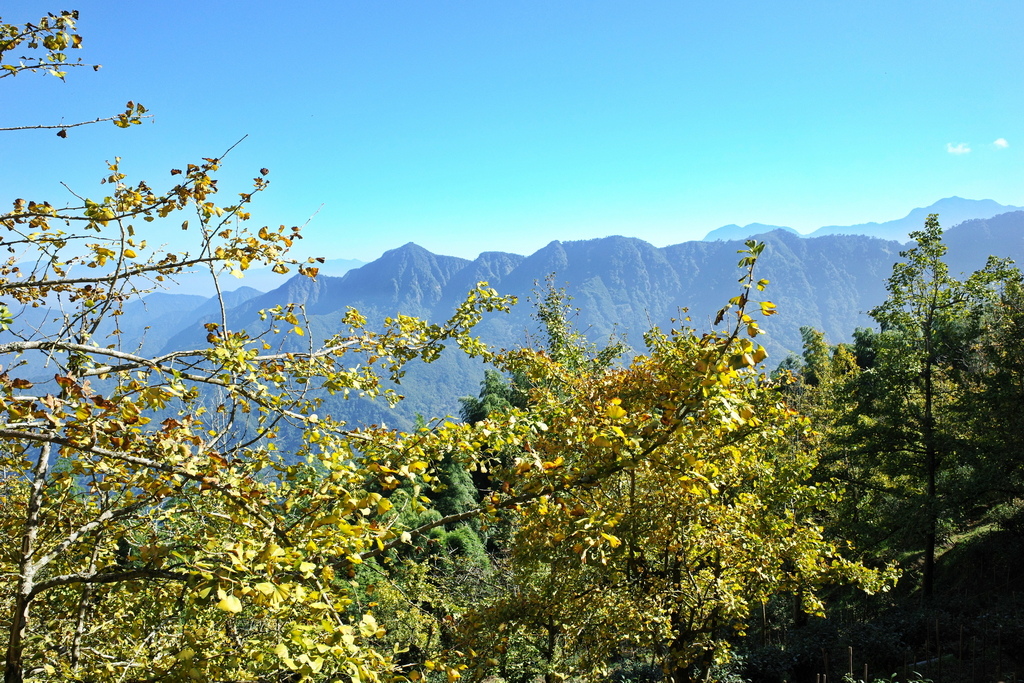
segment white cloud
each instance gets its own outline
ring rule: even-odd
[[[992,143],[994,147],[1000,149],[1004,149],[1010,146],[1008,142],[1005,138],[998,138]]]
[[[947,150],[950,154],[959,155],[967,154],[972,151],[967,143],[959,143],[955,145],[952,143],[947,143]]]

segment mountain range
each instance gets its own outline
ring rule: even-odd
[[[243,280],[237,281],[225,272],[222,278],[221,286],[227,288],[241,284],[246,287],[263,292],[280,287],[282,277],[269,267],[253,268],[246,271]],[[210,275],[205,272],[188,272],[174,277],[173,293],[184,294],[201,295],[210,291]],[[363,261],[352,259],[328,259],[322,263],[317,264],[321,274],[332,276],[340,276],[352,269],[367,265]]]
[[[694,241],[659,248],[637,238],[615,236],[575,242],[554,241],[529,256],[489,251],[472,260],[435,254],[413,243],[388,251],[377,260],[335,276],[280,278],[280,285],[266,293],[244,286],[224,298],[232,329],[260,330],[259,310],[293,302],[304,305],[314,340],[335,333],[348,306],[359,309],[372,324],[400,312],[437,321],[445,319],[478,281],[486,281],[503,294],[515,294],[520,302],[509,314],[489,314],[476,330],[487,343],[504,348],[527,343],[536,331],[530,303],[538,284],[553,273],[556,286],[565,288],[579,311],[574,323],[594,341],[603,344],[612,334],[625,340],[635,352],[643,352],[643,333],[653,326],[666,327],[687,314],[696,329],[708,329],[716,310],[739,291],[736,253],[743,243],[736,240]],[[763,322],[770,365],[801,349],[800,326],[822,329],[833,343],[848,339],[855,328],[871,323],[865,312],[885,299],[885,283],[905,243],[863,235],[829,234],[807,238],[785,229],[773,229],[757,237],[767,244],[756,275],[771,281],[763,297],[777,304],[778,314]],[[353,421],[409,427],[417,414],[428,416],[458,413],[458,397],[477,393],[483,367],[454,350],[437,363],[412,367],[399,388],[408,398],[395,409],[364,401],[336,402],[326,408]],[[157,293],[127,304],[118,322],[123,347],[154,353],[205,346],[204,322],[219,319],[219,304],[207,297],[176,293]],[[951,272],[969,272],[981,267],[989,253],[1024,261],[1024,210],[963,222],[945,233]],[[30,308],[19,313],[15,329],[46,327],[54,313]]]
[[[903,218],[880,223],[873,222],[847,226],[825,226],[803,236],[816,237],[835,234],[864,235],[903,242],[909,239],[909,232],[920,229],[929,214],[937,213],[946,228],[970,219],[987,219],[1002,213],[1022,210],[1024,207],[1002,205],[990,199],[976,200],[966,199],[954,196],[940,200],[927,207],[913,209]],[[704,241],[727,240],[741,240],[778,229],[801,235],[798,231],[788,227],[752,223],[745,226],[730,224],[711,231],[705,236]]]

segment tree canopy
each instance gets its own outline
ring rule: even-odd
[[[809,609],[816,609],[815,588],[836,580],[879,589],[880,575],[848,561],[823,533],[818,514],[831,501],[807,482],[816,457],[806,421],[789,407],[779,386],[758,369],[766,356],[753,310],[770,316],[773,304],[755,300],[767,283],[753,276],[763,246],[748,241],[740,261],[739,291],[706,333],[684,326],[648,333],[647,352],[624,365],[579,345],[556,299],[547,301],[540,316],[549,335],[546,347],[495,351],[471,335],[484,314],[506,310],[513,302],[480,282],[442,323],[398,315],[372,323],[351,309],[327,339],[313,339],[300,305],[263,310],[260,329],[235,330],[223,305],[202,346],[152,356],[122,345],[118,332],[104,333],[100,322],[118,318],[125,304],[169,283],[187,269],[205,269],[219,298],[225,273],[239,275],[259,264],[316,278],[315,262],[290,259],[299,228],[250,228],[250,205],[269,185],[267,168],[255,172],[251,187],[222,202],[216,177],[227,153],[170,170],[166,182],[130,181],[114,159],[102,174],[103,196],[77,195],[72,206],[18,198],[0,220],[10,256],[0,271],[6,331],[0,346],[0,521],[10,540],[3,554],[0,601],[7,633],[5,680],[312,680],[399,681],[509,675],[509,649],[538,654],[546,677],[601,675],[615,658],[634,651],[650,652],[671,681],[685,680],[727,656],[729,634],[742,631],[750,610],[778,592],[801,591]],[[487,404],[480,420],[430,420],[408,433],[376,425],[353,425],[320,409],[327,393],[399,400],[390,387],[409,363],[434,361],[452,345],[524,380],[523,394]],[[64,50],[81,47],[72,11],[24,25],[0,24],[1,77],[39,70],[63,78],[69,65]],[[473,519],[480,531],[504,528],[493,561],[454,562],[480,553],[461,525]],[[154,246],[154,234],[170,225],[193,234],[194,249],[176,254]],[[475,499],[460,468],[487,472],[492,487]],[[147,110],[130,102],[124,114],[104,119],[127,128]],[[46,324],[25,327],[18,322],[29,309],[45,310]],[[6,60],[19,47],[40,56]]]

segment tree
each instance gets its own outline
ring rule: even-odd
[[[784,389],[790,397],[791,405],[809,418],[813,430],[811,434],[820,453],[814,475],[817,485],[836,492],[837,496],[834,504],[825,509],[825,526],[830,538],[852,542],[859,555],[882,563],[893,562],[897,559],[879,550],[880,538],[888,538],[892,533],[891,525],[902,525],[902,516],[889,514],[892,508],[886,499],[891,492],[892,484],[872,456],[864,453],[857,421],[857,402],[866,396],[863,371],[870,368],[870,362],[858,358],[858,349],[863,352],[866,340],[871,338],[871,331],[862,329],[855,332],[856,344],[828,345],[824,333],[809,327],[802,327],[803,351],[801,359],[793,356],[780,366],[778,376],[788,379]]]
[[[252,335],[231,328],[222,304],[221,321],[207,325],[209,346],[150,357],[119,347],[116,330],[108,339],[99,336],[101,321],[116,319],[124,304],[188,268],[207,267],[216,293],[222,268],[241,273],[257,263],[288,272],[287,250],[300,235],[297,228],[247,230],[248,205],[268,184],[264,168],[237,201],[224,205],[214,202],[223,155],[171,171],[172,185],[159,192],[146,182],[129,183],[114,160],[103,179],[110,196],[63,208],[44,201],[15,200],[12,211],[0,214],[4,245],[13,253],[0,273],[9,333],[0,346],[7,370],[0,378],[0,435],[3,463],[2,527],[19,542],[5,552],[2,608],[8,613],[5,680],[37,676],[71,678],[134,676],[252,680],[284,668],[307,674],[344,671],[370,679],[393,668],[392,656],[370,646],[380,630],[369,611],[350,610],[346,577],[370,550],[398,537],[386,493],[405,480],[413,487],[430,482],[430,461],[411,457],[403,436],[374,427],[356,429],[317,413],[316,391],[391,396],[381,383],[413,359],[433,360],[449,340],[476,354],[483,348],[467,334],[483,312],[508,305],[493,290],[478,288],[444,325],[397,316],[374,333],[354,310],[338,326],[343,331],[319,345],[308,339],[300,307],[288,306],[265,312],[266,328]],[[45,54],[3,66],[3,76],[45,69],[63,78],[64,47],[80,47],[72,12],[22,26],[2,24],[0,56],[20,47]],[[147,244],[147,223],[165,224],[185,212],[181,227],[195,234],[195,251],[169,254]],[[24,310],[49,309],[52,320],[35,330],[17,324]],[[304,446],[297,453],[280,453],[274,443],[288,430],[300,432]],[[127,115],[112,120],[123,128],[145,109],[131,104]],[[317,268],[297,263],[299,272],[314,278]],[[445,431],[434,440],[454,439]]]
[[[547,667],[548,681],[574,674],[599,675],[614,658],[645,652],[660,664],[667,680],[683,682],[727,656],[729,636],[741,631],[751,608],[779,591],[806,590],[810,609],[815,609],[814,587],[829,580],[859,580],[868,588],[879,588],[879,576],[843,560],[815,521],[819,508],[831,502],[806,482],[814,462],[803,419],[790,409],[778,387],[754,369],[767,355],[755,340],[760,330],[746,310],[753,283],[752,269],[762,247],[750,242],[743,258],[743,292],[730,302],[733,324],[727,330],[700,335],[687,328],[647,334],[648,352],[622,368],[584,361],[564,343],[549,349],[515,351],[503,360],[504,368],[522,373],[532,387],[528,412],[512,411],[517,420],[531,419],[538,426],[511,469],[500,474],[508,485],[543,495],[511,509],[513,534],[509,552],[510,588],[464,618],[469,650],[501,652],[524,637]],[[761,313],[771,314],[772,304],[762,302]],[[498,415],[482,424],[493,429]]]
[[[1021,466],[1024,456],[1019,436],[1024,428],[1020,407],[1024,398],[1024,288],[1019,281],[1011,281],[996,300],[989,303],[976,321],[971,337],[971,344],[961,363],[952,368],[954,380],[962,389],[961,398],[952,409],[953,418],[961,425],[960,431],[965,437],[956,441],[961,454],[957,461],[969,467],[969,475],[960,484],[959,496],[964,501],[971,520],[979,523],[994,522],[1019,534],[1024,530],[1019,504],[1024,488]]]
[[[1006,286],[1020,279],[1019,273],[1006,261],[991,257],[985,267],[960,281],[949,274],[937,214],[929,215],[923,230],[910,233],[917,246],[900,253],[904,261],[896,264],[887,285],[888,299],[870,312],[882,330],[870,338],[873,367],[862,375],[861,387],[861,436],[872,451],[883,455],[880,463],[893,481],[906,488],[903,498],[914,501],[917,522],[911,527],[920,535],[923,552],[922,593],[928,599],[934,594],[935,564],[940,518],[954,507],[948,497],[956,486],[942,481],[944,475],[954,475],[957,458],[957,423],[951,419],[953,406],[961,399],[960,387],[954,382],[954,369],[966,359],[975,336],[976,323],[984,310],[995,302]]]
[[[526,397],[523,390],[514,379],[510,381],[505,380],[498,371],[490,369],[485,371],[478,397],[467,396],[460,399],[462,407],[460,412],[463,420],[471,425],[481,421],[493,412],[499,412],[506,411],[512,408],[526,408]]]

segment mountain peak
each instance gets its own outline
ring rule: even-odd
[[[726,225],[711,231],[704,237],[703,241],[735,241],[748,239],[753,236],[763,234],[777,230],[781,230],[799,235],[795,229],[789,227],[764,224],[760,223],[751,223],[744,226],[733,224]]]
[[[432,254],[430,251],[414,242],[411,241],[399,247],[385,251],[381,258],[388,257],[389,255],[408,254]]]

